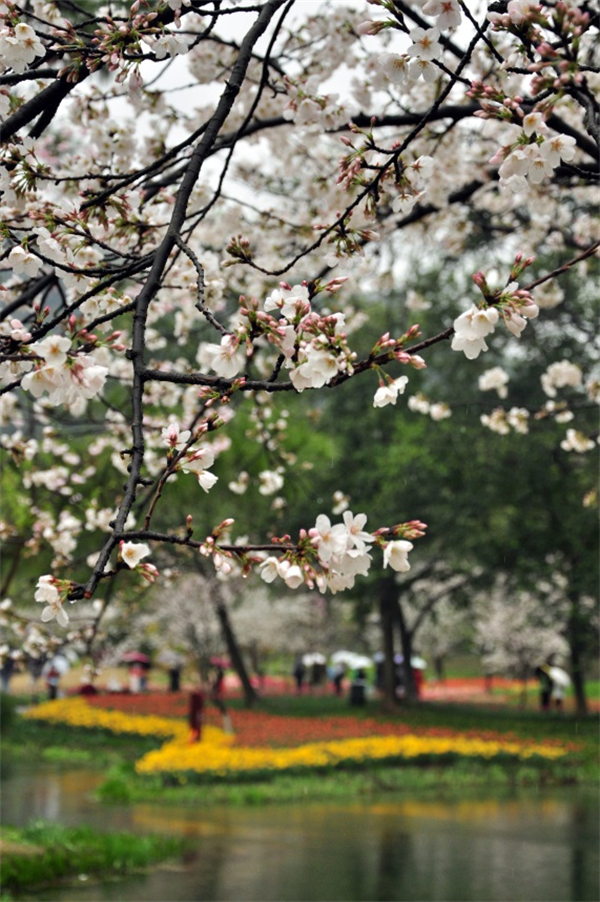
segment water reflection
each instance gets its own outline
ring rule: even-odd
[[[104,807],[90,799],[88,792],[103,777],[81,771],[14,776],[4,787],[2,816],[5,823],[23,823],[36,815],[69,824],[85,822],[104,828],[180,834],[198,838],[188,860],[159,866],[152,874],[104,885],[88,882],[35,897],[55,902],[96,900],[189,902],[200,899],[286,902],[290,900],[428,900],[562,902],[600,899],[598,875],[598,799],[594,791],[572,790],[446,801],[405,799],[346,805],[331,804],[197,810],[190,808],[141,805]]]

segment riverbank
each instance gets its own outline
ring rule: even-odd
[[[2,901],[18,898],[24,893],[63,883],[82,884],[101,875],[104,880],[146,870],[160,861],[181,856],[186,847],[185,841],[177,837],[139,836],[128,833],[101,833],[89,827],[69,828],[40,820],[23,828],[3,827],[0,843],[0,883]]]

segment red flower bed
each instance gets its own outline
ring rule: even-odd
[[[102,693],[86,697],[87,703],[93,706],[121,711],[133,715],[154,715],[164,717],[182,718],[188,716],[190,692],[168,693],[156,693],[150,692],[137,694]]]
[[[465,737],[499,741],[515,739],[512,734],[493,731],[458,731],[445,728],[417,728],[398,722],[385,722],[370,718],[359,718],[348,715],[312,718],[306,717],[288,717],[250,710],[229,710],[236,737],[236,744],[247,747],[290,747],[312,742],[375,736],[399,736],[413,733],[433,737],[451,737],[459,734]],[[183,718],[187,717],[189,705],[189,692],[129,695],[108,694],[93,696],[86,699],[93,706],[108,708],[138,715],[150,714],[166,717]],[[221,713],[209,702],[205,708],[204,722],[218,726],[222,725]],[[562,744],[557,741],[545,739],[546,744]]]

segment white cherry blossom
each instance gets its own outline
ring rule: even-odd
[[[338,372],[338,364],[335,356],[323,348],[316,347],[312,344],[302,350],[299,356],[300,364],[290,371],[290,379],[297,391],[301,392],[309,388],[320,388],[329,382]]]
[[[436,17],[436,25],[438,29],[443,30],[457,28],[461,22],[462,16],[458,0],[428,0],[422,7],[422,12],[426,15]]]
[[[197,478],[198,482],[206,493],[216,484],[219,478],[209,471],[214,462],[214,454],[211,448],[205,447],[190,454],[181,461],[178,466],[184,473],[193,473]]]
[[[201,366],[213,369],[221,378],[233,378],[238,374],[245,364],[245,356],[239,345],[237,338],[233,335],[229,334],[222,337],[220,344],[204,343],[200,345],[197,355],[197,359]]]
[[[372,543],[374,539],[372,535],[364,530],[367,520],[367,516],[363,513],[355,515],[350,511],[346,510],[343,514],[343,522],[348,535],[348,547],[357,549],[363,553],[366,549],[368,544]]]
[[[373,403],[373,407],[383,407],[389,404],[395,404],[399,395],[404,393],[408,380],[408,376],[402,376],[390,382],[380,386],[375,393]]]
[[[120,554],[122,559],[130,569],[135,569],[142,559],[150,554],[151,550],[147,544],[130,542],[122,542],[120,546]]]
[[[334,555],[341,554],[345,551],[347,545],[348,535],[347,530],[344,524],[337,524],[333,527],[328,516],[322,514],[317,517],[314,529],[311,532],[313,543],[316,545],[319,558],[323,563],[327,563]]]
[[[455,333],[451,346],[453,350],[462,351],[468,359],[476,359],[482,351],[488,350],[484,337],[493,332],[499,317],[497,309],[493,307],[479,309],[473,304],[470,309],[459,316],[454,322]]]
[[[60,626],[66,627],[69,621],[68,615],[63,608],[63,600],[56,586],[54,578],[49,575],[39,577],[34,598],[36,602],[45,603],[46,607],[42,610],[41,619],[45,623],[55,618]]]
[[[593,449],[595,446],[593,441],[581,432],[573,428],[567,429],[566,438],[560,443],[560,447],[567,452],[573,451],[579,454],[582,454]]]
[[[571,387],[577,388],[582,384],[583,378],[582,370],[578,365],[566,360],[553,362],[540,377],[543,390],[548,397],[556,397],[558,388]]]
[[[8,258],[8,262],[16,275],[24,275],[32,277],[38,273],[43,264],[33,253],[20,246],[17,246],[12,248]]]
[[[410,32],[409,37],[413,42],[407,50],[407,54],[412,57],[419,57],[423,60],[433,60],[438,58],[442,53],[442,46],[438,43],[439,33],[438,28],[432,28],[424,29],[418,26]]]
[[[67,353],[71,347],[71,340],[65,336],[53,335],[48,335],[47,337],[30,345],[32,351],[44,360],[46,364],[55,367],[62,367],[67,360]]]
[[[395,540],[387,543],[383,551],[383,565],[385,569],[389,565],[391,569],[399,572],[408,572],[411,568],[407,555],[413,548],[413,544],[406,540]]]
[[[191,432],[188,430],[181,430],[178,421],[173,421],[166,427],[161,430],[161,437],[164,443],[170,448],[178,451],[183,449],[188,442],[191,436]]]
[[[506,398],[508,393],[507,385],[509,381],[509,377],[505,370],[501,367],[494,367],[484,371],[479,377],[478,382],[479,390],[484,391],[495,390],[500,398]]]

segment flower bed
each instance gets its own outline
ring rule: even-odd
[[[262,776],[278,772],[366,765],[372,762],[386,763],[435,761],[441,763],[460,757],[488,760],[550,760],[560,758],[568,754],[565,748],[517,741],[503,741],[468,738],[458,735],[444,738],[411,734],[401,736],[381,736],[326,742],[309,743],[291,748],[260,748],[215,746],[204,742],[196,746],[185,745],[178,739],[165,743],[160,749],[146,753],[136,764],[136,772],[140,774],[178,774],[187,776],[202,775],[214,779],[256,774]]]
[[[118,711],[91,706],[82,698],[66,698],[43,703],[24,713],[24,717],[81,728],[106,730],[113,733],[168,738],[176,737],[182,741],[186,741],[190,730],[185,723],[177,720],[151,715],[133,715]],[[231,742],[232,738],[216,727],[206,726],[203,731],[207,742],[214,746],[222,742]]]
[[[233,724],[236,745],[247,747],[273,748],[299,746],[307,743],[354,738],[378,736],[400,736],[414,733],[414,728],[400,722],[380,721],[374,718],[356,717],[349,715],[337,715],[316,718],[273,715],[262,711],[230,709],[229,713]],[[189,706],[189,693],[166,694],[108,695],[89,696],[85,702],[97,708],[110,708],[138,714],[161,715],[165,717],[186,717]],[[536,742],[532,740],[517,739],[513,734],[489,730],[483,731],[463,731],[459,733],[449,728],[437,727],[427,728],[418,729],[418,735],[434,737],[455,737],[459,735],[467,738],[503,741]],[[203,712],[203,723],[218,726],[221,722],[221,713],[210,704]],[[544,745],[560,745],[558,740],[546,739]]]
[[[201,742],[189,744],[186,722],[153,714],[131,714],[99,707],[97,697],[92,704],[82,698],[71,698],[44,703],[25,713],[26,717],[84,728],[101,729],[117,733],[151,736],[167,740],[161,748],[147,753],[136,764],[136,773],[200,779],[225,779],[269,776],[278,772],[365,766],[371,763],[447,762],[461,758],[507,762],[556,760],[567,755],[572,747],[549,739],[542,743],[492,731],[463,733],[441,728],[432,728],[413,731],[406,725],[345,716],[316,719],[284,717],[249,711],[232,711],[237,734],[234,738],[213,725],[203,725]]]
[[[85,701],[90,707],[122,711],[129,714],[146,715],[155,715],[167,718],[186,718],[189,707],[190,692],[181,691],[176,693],[156,692],[148,692],[132,694],[126,693],[102,693],[85,697]]]

